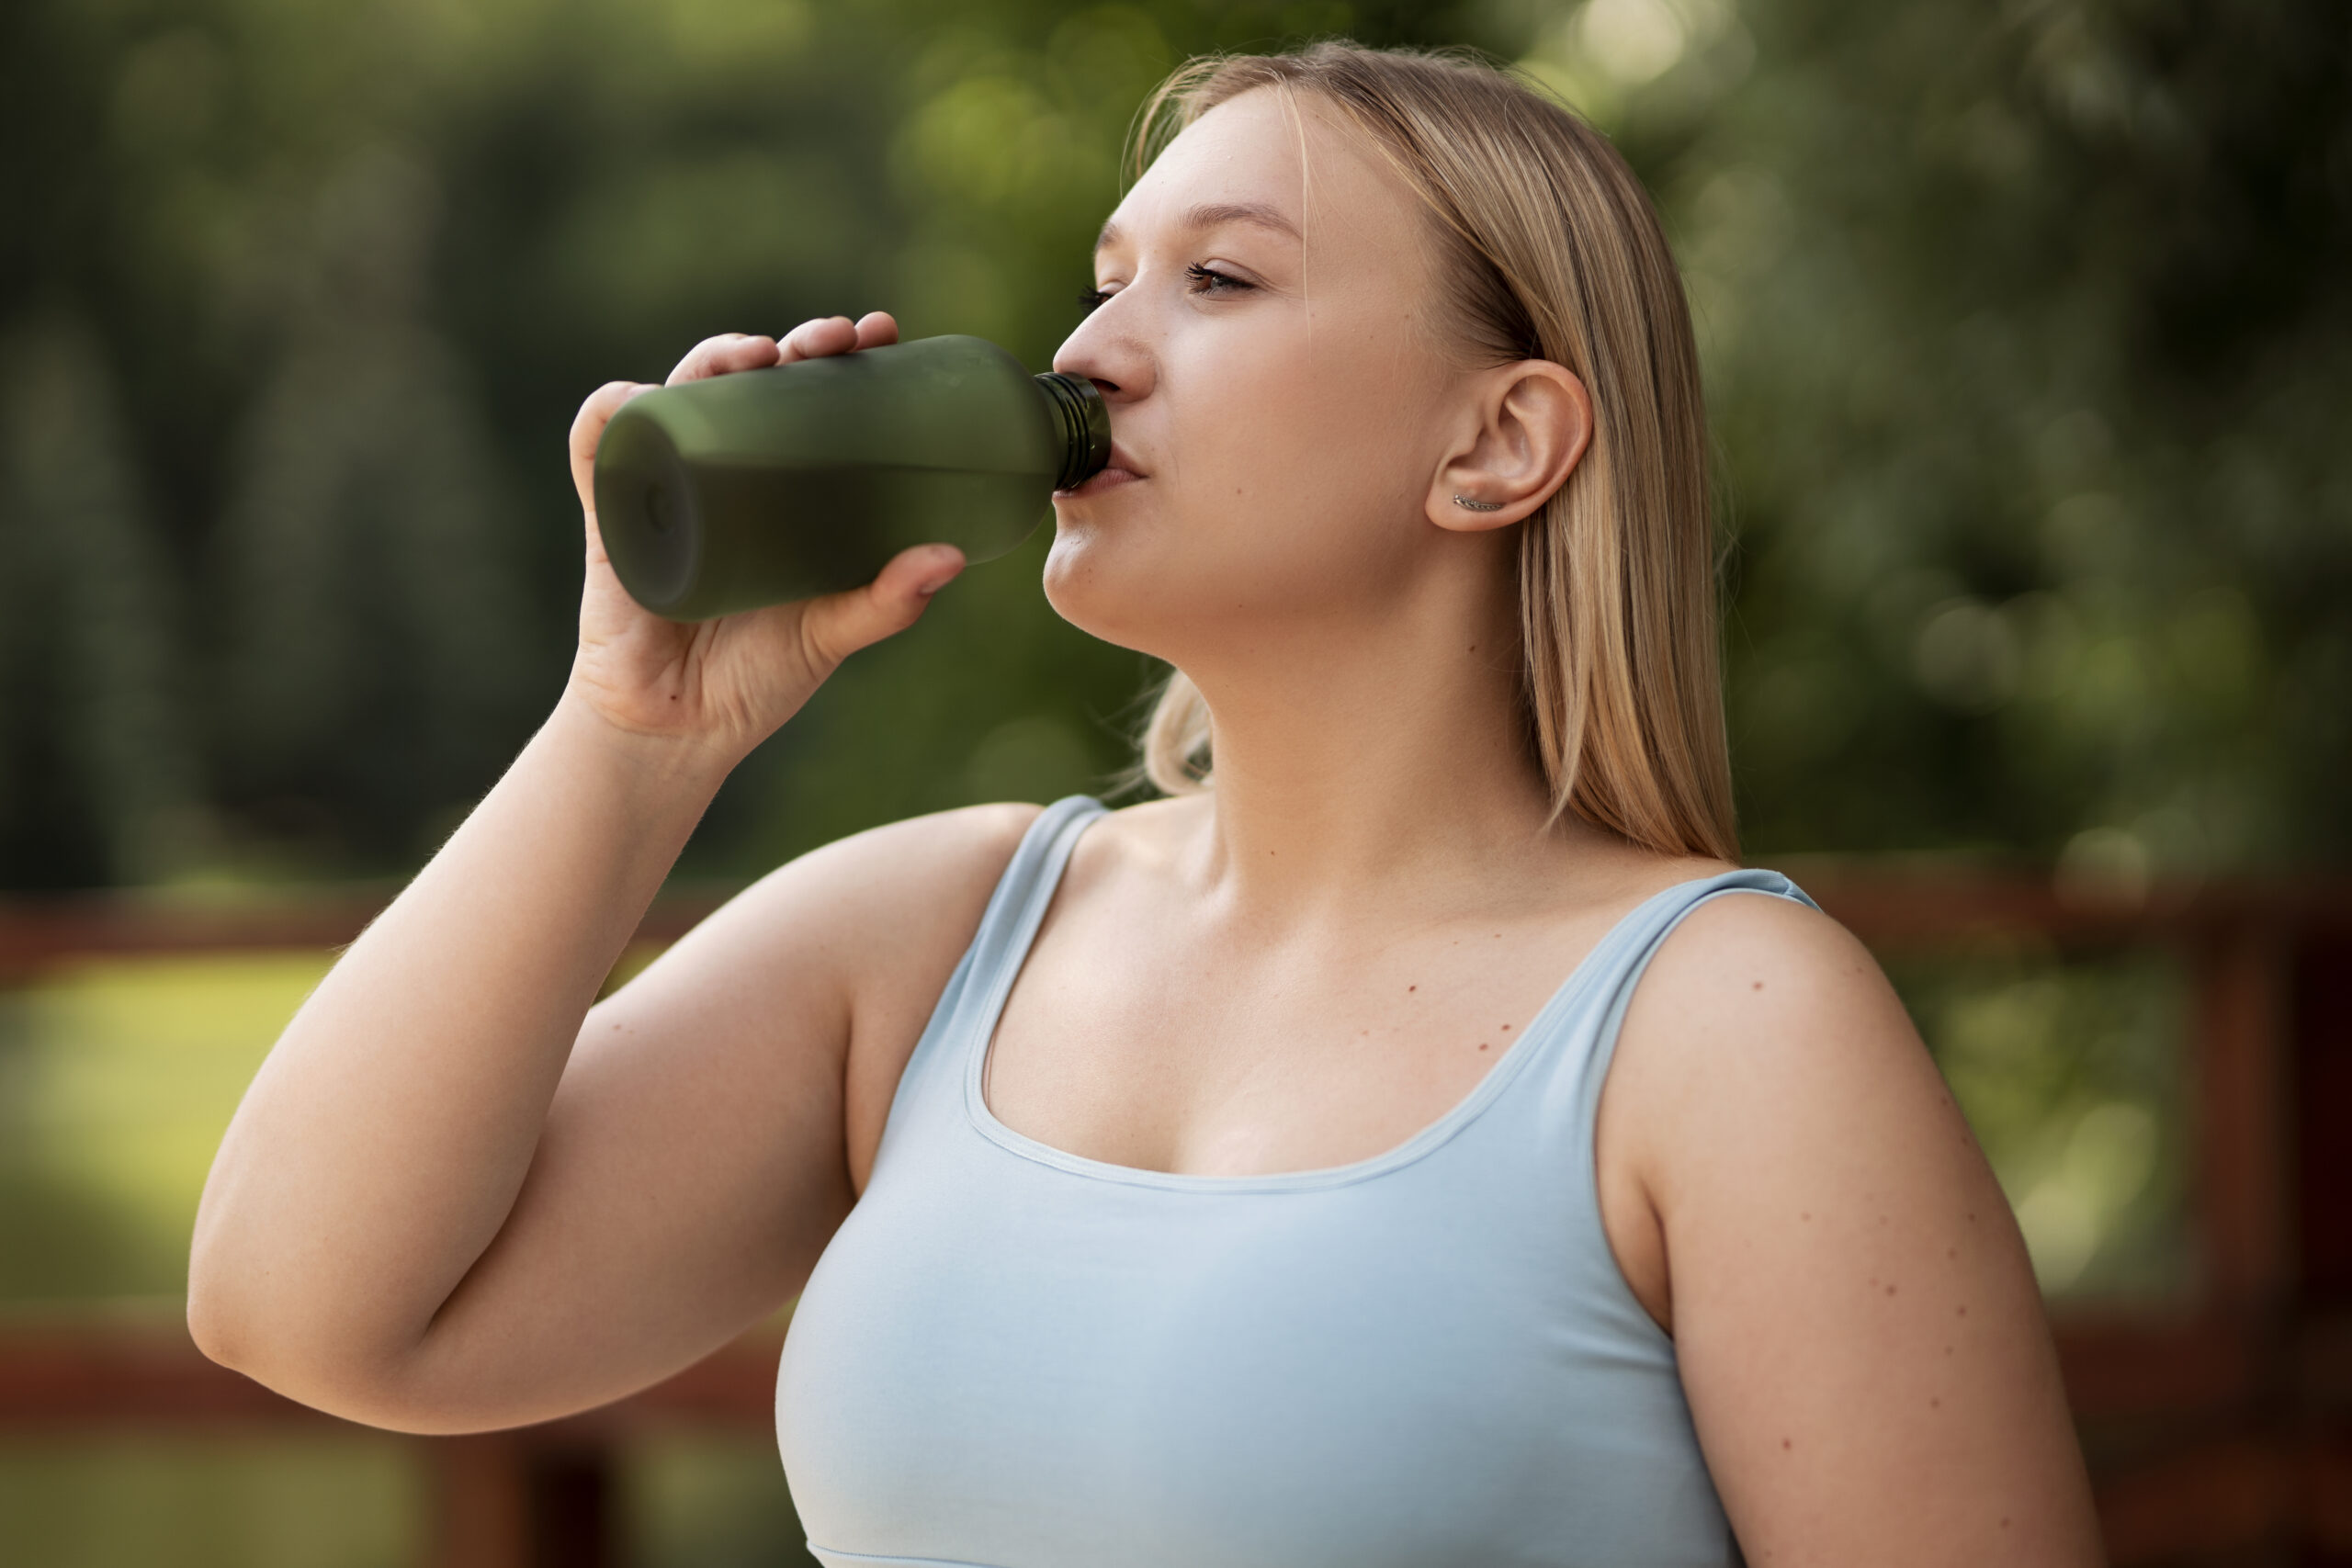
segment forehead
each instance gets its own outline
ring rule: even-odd
[[[1097,253],[1225,224],[1251,228],[1284,243],[1303,242],[1319,248],[1373,242],[1393,249],[1417,198],[1398,176],[1313,92],[1284,93],[1263,87],[1250,89],[1207,111],[1171,141],[1123,199],[1102,232]]]

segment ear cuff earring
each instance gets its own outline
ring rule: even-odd
[[[1472,500],[1457,493],[1452,497],[1454,503],[1466,509],[1478,512],[1488,512],[1501,509],[1504,503]]]

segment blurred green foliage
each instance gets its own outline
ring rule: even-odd
[[[0,885],[4,886],[396,872],[427,853],[529,731],[561,683],[578,591],[579,525],[563,436],[580,397],[612,377],[656,379],[700,336],[888,307],[910,337],[956,330],[996,337],[1041,369],[1075,319],[1091,232],[1115,200],[1117,146],[1140,94],[1184,51],[1353,25],[1391,39],[1416,29],[1347,6],[945,5],[902,0],[701,0],[294,7],[242,0],[85,5],[31,0],[0,17],[0,172],[13,221],[0,231]],[[729,790],[690,858],[698,870],[740,873],[856,827],[993,793],[1082,787],[1122,757],[1104,718],[1132,697],[1143,666],[1063,626],[1041,601],[1035,554],[972,574],[904,644],[865,658]]]
[[[432,1517],[427,1478],[411,1445],[392,1436],[285,1436],[119,1433],[10,1437],[0,1442],[0,1510],[11,1562],[45,1568],[122,1568],[129,1564],[195,1568],[403,1568],[421,1561]]]
[[[2157,951],[2064,958],[2041,943],[2003,937],[1931,956],[1908,955],[1889,964],[1892,976],[2014,1209],[2045,1295],[2068,1303],[2180,1301],[2194,1290],[2197,1258],[2188,1224],[2194,1127],[2184,1073],[2188,987],[2176,958]]]
[[[1754,846],[1998,848],[2058,860],[2065,875],[2127,885],[2222,869],[2344,863],[2352,751],[2352,30],[2340,6],[2284,0],[1883,5],[1782,0],[1747,6],[1714,48],[1755,51],[1748,75],[1702,111],[1660,107],[1688,139],[1666,182],[1701,320],[1740,533],[1732,641],[1734,751]],[[1586,17],[1640,9],[1648,0],[1595,0]]]
[[[621,1513],[628,1540],[625,1560],[633,1568],[815,1568],[772,1440],[734,1435],[673,1433],[633,1442],[623,1460]]]
[[[655,378],[699,336],[888,307],[910,335],[974,331],[1043,366],[1075,321],[1090,236],[1120,191],[1115,153],[1142,93],[1185,52],[1348,33],[1370,42],[1469,42],[1528,65],[1615,134],[1660,197],[1689,273],[1705,345],[1732,522],[1730,700],[1749,849],[1997,848],[2109,880],[2343,856],[2341,797],[2352,756],[2352,47],[2334,0],[1468,0],[1454,6],[966,0],[526,0],[300,7],[251,0],[23,0],[0,17],[0,885],[4,886],[400,872],[430,850],[546,710],[566,665],[579,542],[562,436],[579,397],[609,377]],[[738,875],[858,826],[979,797],[1096,787],[1120,761],[1147,662],[1063,626],[1035,586],[1044,541],[956,586],[915,633],[862,656],[730,785],[688,858],[690,870]]]
[[[39,983],[0,992],[0,1305],[51,1299],[141,1297],[175,1302],[185,1294],[187,1247],[205,1176],[239,1100],[277,1036],[332,962],[332,953],[306,953],[88,961],[54,973]]]
[[[81,1434],[0,1440],[0,1515],[11,1562],[56,1568],[401,1568],[425,1561],[434,1524],[432,1459],[422,1443],[390,1435],[279,1436],[247,1432]],[[616,1561],[632,1568],[813,1568],[772,1441],[757,1435],[653,1431],[622,1441],[615,1453]]]

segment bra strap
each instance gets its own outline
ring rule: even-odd
[[[1027,953],[1081,829],[1108,808],[1094,797],[1075,794],[1049,804],[1029,827],[992,894],[970,948],[970,969],[956,1022],[960,1037],[968,1037],[973,1019],[993,1017],[1003,991],[1009,988]]]
[[[1617,1045],[1622,1028],[1639,982],[1667,938],[1698,908],[1719,897],[1743,893],[1772,896],[1818,909],[1813,899],[1782,873],[1760,868],[1742,868],[1669,889],[1611,936],[1623,944],[1608,954],[1596,1001],[1601,1011],[1591,1038],[1590,1055],[1577,1091],[1577,1118],[1590,1147],[1601,1089]]]

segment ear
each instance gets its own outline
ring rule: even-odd
[[[1563,367],[1548,360],[1519,360],[1481,373],[1470,382],[1470,401],[1464,411],[1464,439],[1442,462],[1425,501],[1425,514],[1437,526],[1458,532],[1477,532],[1507,526],[1533,513],[1564,484],[1588,448],[1592,435],[1592,408],[1583,381]],[[1458,505],[1455,497],[1500,504],[1492,511]]]

